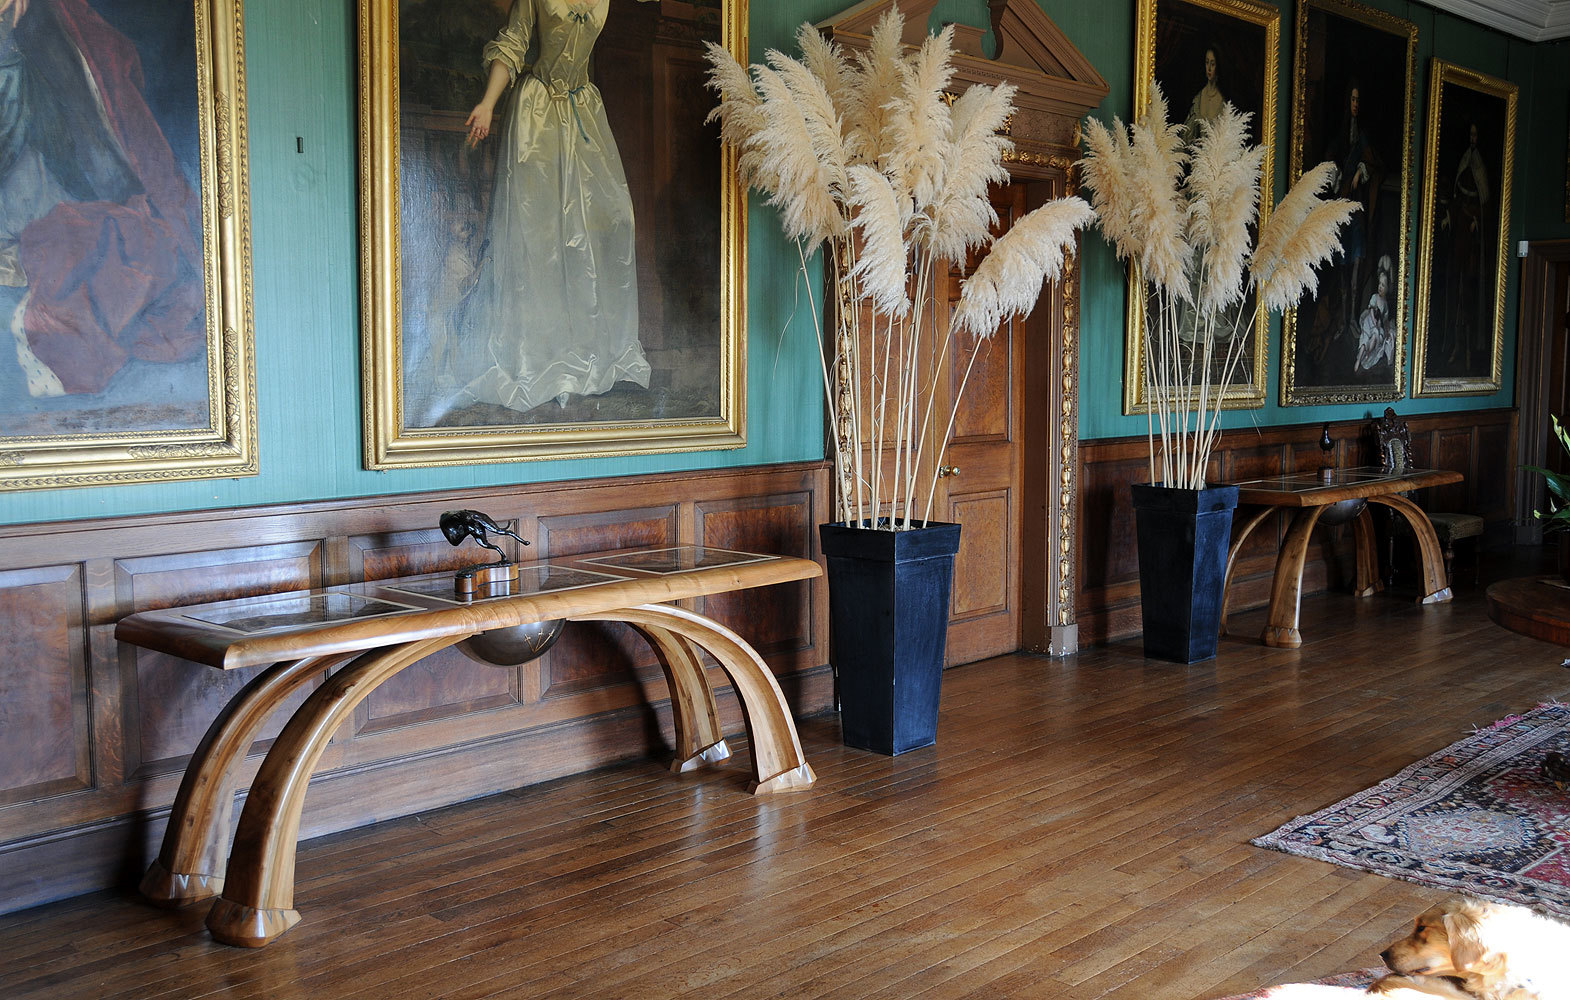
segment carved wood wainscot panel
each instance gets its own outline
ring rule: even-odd
[[[6,651],[0,659],[0,805],[55,795],[90,787],[87,676],[84,646],[81,567],[64,565],[0,572],[0,617],[7,625]]]
[[[568,627],[553,648],[537,662],[541,680],[541,697],[556,698],[639,679],[652,684],[660,673],[658,660],[648,642],[634,629],[624,624],[577,622]],[[588,514],[565,514],[539,518],[538,543],[543,555],[558,557],[619,548],[672,546],[678,544],[678,505]]]
[[[1096,642],[1138,635],[1140,627],[1137,545],[1128,485],[1150,479],[1145,437],[1081,441],[1081,511],[1079,603],[1082,640]],[[1488,409],[1404,416],[1411,431],[1415,466],[1454,470],[1466,477],[1459,484],[1417,492],[1414,498],[1425,510],[1475,513],[1484,517],[1492,536],[1506,531],[1513,513],[1515,409]],[[1212,480],[1234,481],[1318,468],[1325,462],[1318,444],[1323,423],[1226,432],[1213,455]],[[1241,552],[1228,605],[1231,611],[1267,605],[1276,552],[1289,520],[1284,514],[1256,528]],[[1333,587],[1350,589],[1354,569],[1351,525],[1316,529],[1305,568],[1304,593]],[[1331,423],[1332,462],[1344,466],[1379,464],[1369,418]]]
[[[518,703],[518,668],[500,668],[476,663],[454,649],[445,649],[425,658],[379,687],[357,710],[354,725],[357,738],[390,729],[497,708]],[[489,561],[493,554],[472,545],[455,549],[435,527],[416,530],[358,535],[347,538],[351,561],[358,569],[351,579],[366,580],[448,571]],[[496,539],[512,558],[531,558],[531,554],[506,537]],[[505,522],[513,513],[499,509],[489,512]]]
[[[157,846],[185,757],[248,671],[227,673],[116,643],[114,624],[134,611],[442,569],[489,559],[483,549],[450,547],[435,528],[442,511],[465,506],[518,522],[525,559],[622,547],[693,542],[814,557],[829,477],[824,462],[61,523],[0,527],[0,611],[8,628],[8,655],[0,659],[0,912],[119,883],[144,868]],[[386,688],[335,736],[312,781],[301,829],[309,837],[634,758],[664,768],[673,736],[664,677],[642,637],[582,639],[589,626],[548,654],[555,662],[513,670],[482,667],[458,655],[410,669],[406,685]],[[826,583],[760,589],[746,601],[709,607],[759,647],[799,716],[832,708],[832,679],[827,664]],[[726,733],[741,733],[742,716],[727,678],[715,677]],[[272,722],[243,768],[242,784],[248,781],[287,710]],[[740,795],[748,777],[743,761],[733,776]]]
[[[129,778],[180,773],[215,715],[259,671],[249,670],[226,672],[199,669],[177,657],[120,645],[125,767]],[[308,589],[321,583],[321,545],[316,539],[297,542],[123,559],[115,562],[116,591],[127,613],[251,595]],[[263,741],[275,737],[287,715],[280,715],[262,730]],[[291,707],[309,695],[306,691],[298,693]],[[253,753],[263,753],[266,744],[254,748]]]

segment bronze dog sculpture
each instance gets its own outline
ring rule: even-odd
[[[498,524],[492,517],[480,511],[468,509],[445,511],[439,518],[439,528],[452,546],[459,546],[467,538],[472,538],[480,545],[497,553],[499,557],[497,563],[507,563],[506,553],[488,539],[487,532],[505,535],[518,541],[522,545],[527,546],[531,543],[508,528]],[[509,525],[516,522],[510,520]]]

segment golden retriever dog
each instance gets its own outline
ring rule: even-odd
[[[1570,926],[1521,907],[1457,898],[1429,909],[1416,918],[1413,931],[1383,951],[1381,957],[1393,974],[1374,983],[1368,993],[1406,998],[1420,995],[1477,1000],[1570,1000]]]

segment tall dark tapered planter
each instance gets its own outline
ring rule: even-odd
[[[843,741],[848,746],[894,755],[935,743],[954,559],[959,546],[960,524],[929,522],[926,527],[902,531],[877,530],[838,523],[820,525],[820,537],[828,568],[832,655],[838,677]]]
[[[1145,655],[1187,664],[1215,657],[1217,652],[1221,609],[1232,520],[1238,497],[1237,486],[1215,486],[1200,491],[1137,483],[1131,486],[1136,516]]]

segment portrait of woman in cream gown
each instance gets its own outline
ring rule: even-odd
[[[432,366],[428,384],[411,387],[411,411],[421,411],[428,426],[439,423],[443,414],[477,404],[493,404],[521,414],[549,401],[565,407],[572,397],[604,394],[620,381],[648,388],[651,370],[640,341],[634,211],[623,164],[600,92],[590,78],[591,54],[609,13],[610,0],[514,0],[505,27],[483,49],[487,89],[466,120],[469,145],[497,142],[494,185],[485,230],[463,292],[446,317],[444,362]]]

